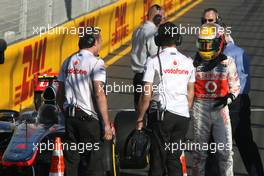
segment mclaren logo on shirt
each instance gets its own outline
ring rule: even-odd
[[[188,75],[189,73],[189,71],[187,70],[177,68],[179,67],[179,62],[175,59],[172,64],[172,68],[166,69],[163,70],[165,74],[177,74],[181,75],[183,74]]]

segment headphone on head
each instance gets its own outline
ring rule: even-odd
[[[216,22],[214,23],[221,25],[222,23],[222,19],[219,15],[218,11],[214,8],[208,8],[204,10],[203,15],[201,18],[201,23],[202,25],[206,23],[204,16],[205,14],[206,13],[210,11],[213,11],[215,13],[216,17]]]
[[[90,33],[84,33],[83,36],[80,36],[79,41],[79,47],[80,49],[89,48],[93,47],[95,45],[96,39],[94,33],[96,32],[93,26],[92,28],[91,26],[92,30]]]
[[[166,43],[168,43],[168,41],[174,41],[171,43],[168,44],[175,44],[176,46],[180,46],[182,42],[182,37],[179,33],[172,35],[170,34],[172,33],[166,34],[168,29],[175,30],[176,27],[177,29],[176,25],[170,22],[165,22],[167,23],[162,24],[159,28],[157,33],[155,34],[154,39],[156,46],[160,47],[162,46],[166,46]]]

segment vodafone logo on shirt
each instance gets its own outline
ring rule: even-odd
[[[208,81],[205,85],[205,87],[206,91],[210,93],[214,93],[217,89],[217,84],[213,81]]]
[[[79,68],[80,61],[78,59],[74,61],[73,62],[74,68],[66,69],[65,72],[69,74],[74,74],[75,75],[79,74],[80,75],[86,75],[89,73],[85,70],[83,70]]]
[[[74,75],[78,74],[82,75],[86,75],[89,73],[85,70],[78,69],[72,68],[71,69],[67,69],[66,72],[69,74],[76,74]]]
[[[178,63],[175,59],[173,62],[173,66],[176,67],[178,66]]]
[[[163,69],[164,73],[167,74],[175,74],[184,75],[188,75],[189,73],[189,71],[188,70],[180,69],[178,68],[179,64],[179,62],[175,59],[172,64],[172,68],[167,69]]]

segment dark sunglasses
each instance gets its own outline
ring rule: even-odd
[[[204,19],[204,22],[214,22],[214,19]]]

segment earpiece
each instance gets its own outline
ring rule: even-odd
[[[180,46],[182,42],[182,35],[178,34],[176,36],[178,37],[175,38],[175,42],[176,46]]]
[[[161,47],[162,43],[161,45],[161,39],[159,38],[161,38],[159,34],[157,33],[159,32],[156,32],[154,37],[154,41],[156,45],[156,46]]]
[[[93,34],[90,34],[86,36],[86,40],[84,41],[88,42],[85,44],[87,44],[87,48],[89,48],[93,46],[94,46],[96,40]]]
[[[221,17],[218,15],[217,14],[216,23],[219,24],[221,27],[222,25],[223,22],[221,21],[223,21]]]
[[[90,33],[92,34],[84,34],[84,35],[80,37],[79,42],[79,47],[80,49],[89,48],[93,47],[95,45],[96,39],[94,35],[95,34]]]

